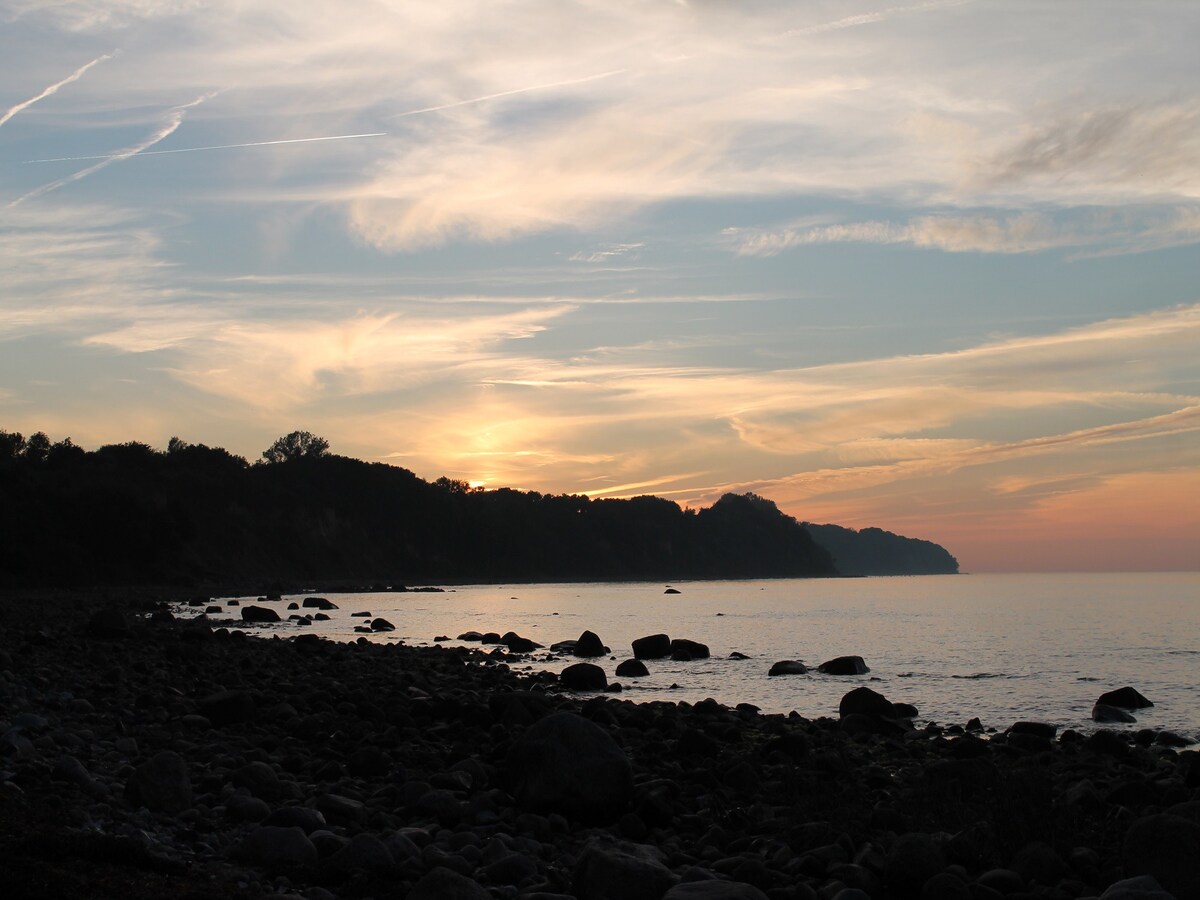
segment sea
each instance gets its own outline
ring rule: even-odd
[[[977,716],[985,727],[1001,730],[1020,720],[1037,720],[1085,732],[1096,729],[1089,714],[1100,693],[1130,685],[1155,704],[1135,713],[1138,723],[1103,727],[1164,729],[1200,741],[1200,573],[1054,573],[847,578],[446,586],[443,592],[322,593],[339,606],[324,623],[276,626],[281,636],[310,631],[332,639],[432,645],[439,636],[443,646],[481,646],[455,640],[462,632],[515,632],[547,646],[593,630],[612,653],[596,660],[624,690],[615,696],[632,701],[696,702],[710,697],[728,706],[749,702],[765,713],[796,713],[807,718],[836,717],[840,698],[859,684],[918,708],[917,726],[963,724]],[[613,675],[618,662],[632,657],[631,641],[655,633],[698,641],[710,647],[711,657],[687,662],[647,661],[650,676],[631,680]],[[799,675],[767,676],[774,661],[799,660],[811,667],[844,654],[861,656],[871,671],[861,676]],[[545,650],[506,660],[513,669],[557,671],[580,660]],[[394,624],[397,630],[363,635],[353,630],[367,622],[353,612],[369,612]],[[302,602],[303,593],[283,598]]]

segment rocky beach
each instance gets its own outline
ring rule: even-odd
[[[582,661],[569,677],[534,671],[519,635],[474,649],[324,640],[311,633],[281,638],[254,608],[288,615],[281,600],[204,614],[147,595],[97,599],[78,596],[7,597],[0,604],[0,865],[7,898],[257,897],[544,900],[817,900],[1069,900],[1084,897],[1196,900],[1200,895],[1200,755],[1188,741],[1166,732],[1098,730],[1084,734],[1041,721],[941,723],[914,730],[906,705],[850,680],[841,705],[819,718],[762,714],[749,704],[630,702]],[[600,654],[635,678],[634,648],[612,647],[583,635],[562,653]],[[1114,717],[1137,696],[1121,694],[1097,713]]]

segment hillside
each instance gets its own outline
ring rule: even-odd
[[[874,527],[856,530],[835,525],[805,523],[806,528],[820,546],[831,554],[840,573],[844,575],[888,575],[955,574],[959,571],[957,560],[943,547],[929,541],[905,537]]]

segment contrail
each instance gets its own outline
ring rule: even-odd
[[[79,79],[92,67],[102,62],[113,58],[114,54],[105,54],[80,67],[70,75],[56,83],[46,88],[39,94],[8,109],[0,118],[0,127],[18,113],[41,100],[55,93],[62,87]]]
[[[440,105],[422,108],[408,111],[387,117],[393,119],[400,118],[455,108],[522,93],[568,86],[602,79],[624,73],[628,69],[619,69],[580,78],[524,87]]]
[[[110,165],[114,162],[127,159],[140,153],[174,133],[182,123],[186,115],[186,111],[199,105],[215,96],[217,91],[199,96],[195,101],[172,108],[167,122],[147,139],[104,158],[98,163],[51,183],[42,186],[9,203],[9,208],[14,207],[25,201],[45,194],[82,179]]]
[[[386,132],[352,134],[254,142],[161,150],[141,152],[139,156],[159,155],[252,147],[341,140],[387,136]],[[120,157],[121,153],[104,155],[52,158],[28,160],[26,164],[59,162],[66,161],[106,160]]]
[[[888,8],[877,12],[857,15],[830,22],[789,30],[784,36],[814,34],[872,24],[893,16],[908,13],[922,12],[935,9],[959,6],[972,2],[972,0],[930,0],[930,2]]]

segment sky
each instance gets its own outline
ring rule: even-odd
[[[1200,6],[1188,0],[932,0],[928,2],[724,0],[439,0],[437,4],[381,0],[0,0],[0,428],[93,446],[135,440],[163,448],[172,435],[256,458],[277,436],[300,428],[325,436],[334,452],[482,485],[606,497],[656,494],[696,508],[730,491],[760,493],[800,520],[882,528],[944,544],[968,571],[1200,569],[1200,53]]]

